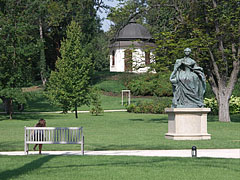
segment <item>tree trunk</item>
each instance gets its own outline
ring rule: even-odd
[[[221,94],[219,93],[218,103],[219,109],[219,121],[222,122],[231,122],[230,118],[229,107],[229,97],[225,95],[222,92]]]
[[[41,44],[40,49],[41,47],[40,52],[40,74],[43,86],[45,86],[47,80],[46,75],[46,60],[44,47],[44,43],[43,30],[41,18],[39,18],[39,28],[40,38]]]
[[[12,119],[13,111],[13,100],[11,98],[10,100],[9,104],[10,102],[9,107],[9,119]]]
[[[1,97],[1,98],[3,102],[4,112],[5,110],[6,114],[10,115],[10,119],[12,119],[13,111],[13,100],[10,98]]]
[[[77,104],[75,102],[75,118],[78,118],[77,108]]]

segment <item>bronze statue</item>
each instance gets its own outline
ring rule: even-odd
[[[173,86],[173,100],[172,107],[175,108],[199,108],[204,107],[203,98],[203,96],[205,92],[206,87],[206,83],[205,76],[201,67],[197,66],[196,62],[192,59],[189,56],[191,52],[191,48],[187,48],[184,50],[185,56],[185,57],[181,59],[177,59],[175,65],[174,64],[174,69],[170,77],[170,80]]]

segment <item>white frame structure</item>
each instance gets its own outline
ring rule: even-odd
[[[128,93],[128,105],[130,105],[131,98],[131,94],[130,90],[122,90],[122,106],[123,104],[123,95],[124,93]]]
[[[83,127],[27,127],[25,125],[24,149],[24,153],[28,155],[29,148],[29,144],[81,144],[81,152],[83,156],[84,154],[84,142]]]

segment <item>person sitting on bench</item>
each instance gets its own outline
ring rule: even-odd
[[[43,131],[34,130],[34,140],[37,141],[42,141],[44,137]],[[40,119],[39,122],[34,126],[37,127],[46,127],[46,121],[44,119]],[[35,144],[34,148],[32,149],[35,151],[37,146],[39,145],[39,154],[41,154],[42,148],[42,144]]]

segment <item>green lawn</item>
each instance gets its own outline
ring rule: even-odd
[[[194,145],[200,149],[207,148],[240,148],[240,135],[239,131],[240,127],[240,115],[232,116],[232,123],[224,123],[218,122],[216,116],[209,116],[208,123],[208,131],[212,136],[212,140],[192,141],[178,141],[168,140],[164,138],[164,134],[168,132],[167,115],[153,114],[138,114],[123,112],[115,112],[113,113],[105,113],[100,116],[92,116],[90,113],[80,114],[78,119],[74,119],[74,114],[50,114],[46,113],[40,114],[17,114],[13,116],[17,119],[12,120],[8,120],[5,115],[0,115],[0,151],[10,151],[23,150],[24,138],[24,126],[33,126],[41,118],[46,119],[48,127],[75,127],[84,126],[85,143],[85,150],[133,150],[140,149],[138,150],[157,149],[189,149]],[[80,145],[44,145],[43,150],[80,150]]]
[[[39,113],[23,114],[14,114],[14,120],[9,120],[6,115],[0,114],[0,151],[23,151],[24,145],[24,126],[32,126],[41,118],[47,119],[47,127],[56,127],[83,126],[85,138],[85,150],[108,150],[161,149],[190,149],[194,144],[198,149],[209,148],[240,148],[240,114],[232,116],[232,123],[222,123],[217,121],[217,116],[209,116],[208,121],[208,132],[213,135],[211,140],[193,141],[176,141],[164,139],[164,135],[167,131],[167,115],[153,114],[138,114],[123,112],[115,112],[113,113],[105,113],[100,116],[92,116],[90,113],[80,114],[78,119],[74,119],[74,114]],[[149,157],[119,156],[60,156],[31,155],[27,156],[0,156],[0,180],[17,179],[58,179],[109,180],[107,179],[122,180],[148,180],[160,179],[169,180],[173,179],[182,180],[192,180],[213,179],[224,180],[228,179],[235,180],[239,179],[240,174],[239,167],[239,159],[192,158]],[[43,145],[43,151],[52,150],[80,150],[80,145]]]
[[[61,111],[62,109],[58,107],[51,104],[50,103],[47,99],[47,98],[43,96],[43,91],[39,91],[34,93],[33,99],[29,101],[27,106],[26,106],[24,111],[29,112],[44,112]],[[125,106],[122,105],[122,100],[121,93],[117,93],[119,94],[115,94],[115,96],[101,95],[101,105],[104,110],[121,109],[125,109]],[[131,98],[131,102],[133,103],[137,101],[147,101],[152,100],[151,98],[147,98],[141,97],[143,98]],[[90,107],[86,106],[81,106],[83,107],[79,107],[78,110],[90,110]],[[124,104],[127,103],[127,98],[128,97],[124,96]],[[1,108],[1,104],[0,106]]]
[[[239,170],[239,159],[225,159],[203,158],[175,158],[153,157],[143,157],[111,156],[0,156],[0,174],[1,180],[14,179],[48,179],[73,179],[96,180],[108,180],[112,179],[117,180],[159,180],[157,179],[170,180],[174,179],[181,180],[201,180],[205,179],[220,180],[238,180],[240,175]]]

